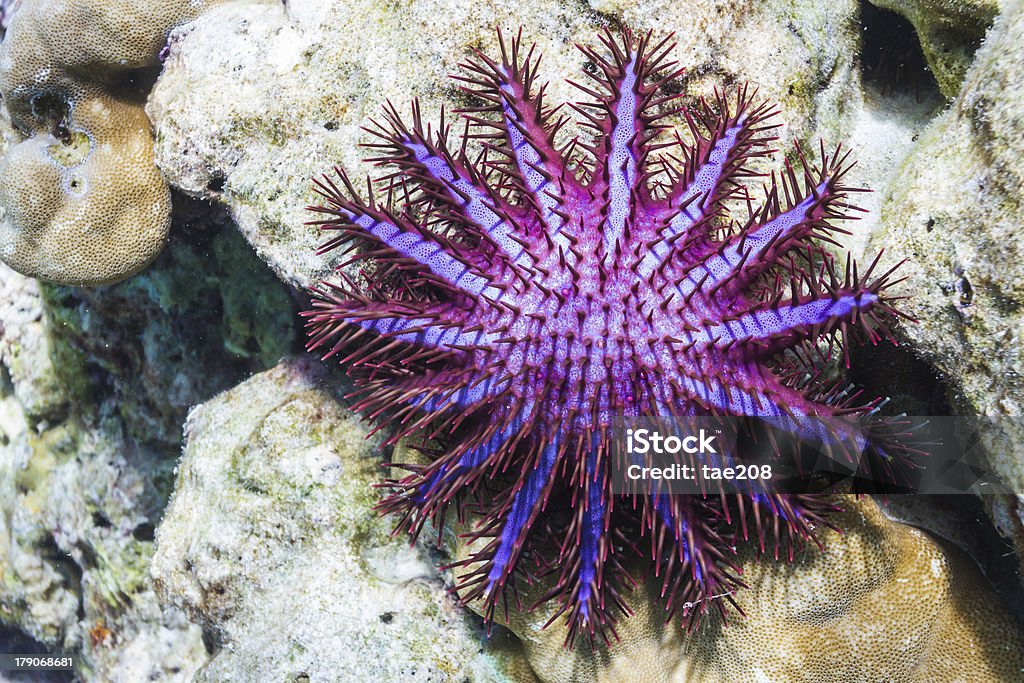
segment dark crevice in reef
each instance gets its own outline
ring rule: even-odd
[[[936,80],[923,53],[913,25],[905,18],[894,12],[878,8],[865,0],[860,3],[862,34],[860,63],[863,83],[883,97],[892,97],[902,94],[911,94],[919,102],[941,97]]]
[[[55,540],[52,536],[44,539],[37,547],[38,555],[41,560],[50,566],[62,577],[63,581],[69,592],[77,596],[79,600],[77,616],[80,621],[85,618],[85,606],[83,600],[82,584],[84,573],[82,567],[57,545]]]
[[[948,416],[954,414],[947,399],[948,389],[945,379],[932,365],[905,346],[895,346],[883,341],[876,346],[865,344],[852,346],[849,377],[851,382],[864,390],[863,396],[871,398],[878,396],[890,399],[885,412],[891,414],[905,413],[916,416]]]
[[[203,625],[202,630],[202,640],[205,650],[211,658],[217,655],[223,647],[223,639],[219,630],[213,626]]]
[[[1018,577],[1018,564],[1012,548],[993,526],[981,499],[972,494],[956,495],[928,495],[890,496],[879,498],[879,502],[896,518],[923,528],[943,542],[957,546],[976,562],[1001,598],[1009,605],[1024,606],[1024,589]],[[862,345],[851,349],[850,380],[864,391],[863,396],[869,398],[878,396],[891,399],[884,409],[885,414],[940,418],[956,415],[947,398],[950,394],[948,382],[934,367],[905,346],[898,347],[881,342],[878,346]]]
[[[147,269],[123,282],[106,287],[84,288],[44,285],[43,291],[55,338],[54,355],[73,408],[71,418],[84,427],[118,431],[126,444],[123,453],[130,465],[145,473],[147,517],[155,525],[174,484],[173,468],[181,449],[182,425],[189,409],[302,348],[296,301],[238,232],[224,208],[175,193],[172,234],[164,252]]]
[[[977,533],[976,540],[978,549],[970,554],[981,567],[984,573],[1011,611],[1019,615],[1024,614],[1024,587],[1018,574],[1019,565],[1012,545],[993,527],[987,514],[982,500],[975,496],[954,496],[955,500],[944,501],[951,508],[956,508],[963,519],[972,521]]]

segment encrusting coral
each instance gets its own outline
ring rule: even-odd
[[[592,654],[588,647],[565,651],[560,633],[541,628],[554,609],[510,610],[508,627],[519,637],[535,674],[543,681],[650,682],[680,682],[785,681],[789,683],[847,683],[851,681],[889,681],[893,683],[932,683],[936,681],[1000,682],[1019,680],[1024,670],[1024,635],[1017,620],[1005,609],[976,566],[961,551],[913,527],[888,519],[872,499],[847,496],[836,500],[844,510],[833,518],[842,533],[824,529],[821,539],[828,551],[801,553],[790,566],[761,562],[752,548],[741,549],[738,561],[749,589],[735,596],[746,617],[729,620],[724,628],[715,613],[692,634],[665,627],[663,613],[652,607],[661,581],[644,581],[637,591],[648,598],[629,597],[638,614],[619,625],[620,643]],[[460,542],[455,547],[456,558],[466,558],[474,550]],[[523,601],[544,590],[543,586],[529,589]],[[485,607],[477,601],[469,606],[482,613]]]
[[[96,285],[118,281],[143,269],[163,249],[169,228],[171,204],[169,188],[154,165],[152,132],[136,82],[153,78],[145,70],[159,64],[158,55],[171,28],[198,15],[211,1],[137,2],[94,0],[53,4],[38,0],[23,0],[4,21],[9,23],[0,48],[0,91],[15,128],[25,139],[12,145],[0,163],[0,259],[23,274],[63,284]]]

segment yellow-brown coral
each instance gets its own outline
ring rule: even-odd
[[[749,553],[743,560],[743,578],[752,588],[735,596],[747,617],[732,617],[724,629],[714,616],[689,636],[677,625],[666,626],[654,595],[661,582],[653,581],[637,589],[651,593],[647,601],[633,595],[629,602],[639,613],[619,625],[620,644],[593,652],[586,645],[567,652],[563,647],[564,634],[556,628],[541,629],[550,615],[541,610],[531,613],[510,610],[510,628],[522,641],[537,676],[544,681],[770,681],[844,683],[859,681],[927,682],[960,680],[995,681],[1020,680],[1024,671],[1024,636],[1017,621],[1005,610],[970,559],[918,529],[888,519],[871,499],[843,498],[844,512],[833,519],[845,532],[822,531],[826,552],[808,551],[790,565],[759,561]],[[468,556],[467,549],[459,547],[458,558]]]
[[[142,107],[144,94],[130,83],[140,69],[158,65],[158,53],[171,27],[191,19],[212,1],[137,2],[98,0],[59,3],[25,0],[12,18],[0,49],[0,91],[15,127],[25,139],[12,145],[0,164],[0,259],[23,274],[64,284],[97,285],[118,281],[142,269],[159,253],[165,243],[170,222],[170,190],[153,163],[152,129]]]

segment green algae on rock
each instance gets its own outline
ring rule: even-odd
[[[187,442],[179,469],[176,490],[157,533],[158,549],[151,569],[159,592],[167,602],[185,609],[195,621],[206,624],[218,641],[217,652],[197,680],[355,680],[416,680],[529,681],[534,679],[506,635],[483,641],[481,632],[450,598],[425,551],[391,536],[391,523],[372,511],[380,494],[373,486],[380,476],[379,439],[366,439],[368,431],[328,387],[326,371],[311,359],[289,359],[192,410],[186,424]]]
[[[200,628],[188,623],[180,613],[160,609],[147,574],[152,550],[152,524],[160,510],[153,511],[152,473],[145,461],[154,454],[126,439],[121,421],[80,395],[68,384],[88,381],[60,365],[67,343],[54,333],[38,283],[0,265],[0,289],[6,296],[0,310],[0,508],[0,571],[0,620],[57,652],[77,652],[83,654],[80,676],[124,682],[157,677],[184,681],[205,657]],[[111,634],[94,642],[93,633]]]
[[[53,333],[65,342],[60,348],[77,355],[77,361],[64,364],[65,371],[99,370],[118,396],[116,407],[132,437],[177,449],[184,417],[195,402],[232,386],[251,372],[266,369],[291,350],[296,338],[296,318],[289,292],[256,257],[221,212],[190,200],[181,200],[175,219],[180,234],[172,236],[168,248],[144,274],[111,286],[89,290],[52,285],[42,285],[49,316],[56,322]],[[89,394],[93,389],[79,384],[76,395]]]

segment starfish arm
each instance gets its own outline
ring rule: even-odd
[[[399,480],[389,480],[394,491],[377,506],[381,512],[403,514],[399,526],[417,536],[427,519],[434,519],[440,529],[443,524],[443,515],[447,506],[460,492],[473,489],[483,480],[491,478],[505,466],[513,455],[515,447],[531,426],[534,408],[533,404],[526,404],[512,414],[508,421],[493,421],[484,432],[460,448],[450,450],[426,466],[403,466],[415,472]],[[389,396],[373,396],[374,406],[384,403],[391,405],[401,401]],[[411,424],[401,433],[414,432],[421,428],[422,424]]]
[[[604,236],[605,266],[614,264],[616,251],[620,248],[619,242],[623,237],[627,221],[633,212],[634,200],[633,190],[636,183],[637,169],[636,143],[642,130],[637,116],[639,95],[637,91],[637,54],[630,51],[621,66],[621,78],[616,85],[620,95],[612,117],[613,125],[608,137],[609,145],[607,152],[606,176],[608,208],[607,222]]]
[[[444,143],[445,127],[432,141],[430,131],[423,128],[418,101],[412,104],[413,124],[411,128],[406,126],[393,106],[385,108],[385,124],[377,123],[377,128],[370,131],[382,140],[366,146],[386,150],[386,155],[373,159],[377,162],[396,165],[402,173],[419,181],[421,191],[432,199],[446,204],[465,227],[483,236],[499,248],[504,256],[515,266],[528,267],[532,258],[521,240],[514,238],[514,221],[508,217],[508,208],[490,185],[482,181],[470,166],[453,158]]]
[[[678,389],[677,393],[686,401],[694,401],[710,412],[718,414],[774,417],[783,414],[766,396],[763,388],[746,383],[738,383],[734,373],[725,367],[713,368],[709,362],[708,367],[699,369],[692,368],[680,370],[680,376],[677,383]]]
[[[533,57],[534,45],[523,54],[520,32],[508,46],[500,29],[498,35],[502,55],[500,63],[477,51],[476,58],[463,65],[471,75],[455,77],[463,82],[465,91],[487,102],[487,106],[462,112],[474,126],[498,131],[494,134],[483,136],[491,139],[500,138],[502,144],[492,148],[513,160],[513,166],[495,166],[512,180],[521,193],[528,198],[527,204],[534,209],[555,244],[567,249],[572,243],[562,232],[567,220],[566,195],[579,187],[571,172],[567,172],[561,155],[554,146],[554,134],[564,123],[564,118],[551,123],[553,113],[545,109],[543,102],[543,86],[534,94],[533,87],[540,59]],[[501,124],[476,116],[478,112],[497,113],[501,118]]]
[[[676,496],[665,494],[652,494],[647,503],[654,510],[648,515],[652,541],[655,545],[652,553],[655,558],[655,574],[662,577],[661,597],[670,618],[681,608],[688,627],[692,628],[701,614],[705,613],[710,605],[714,605],[724,618],[726,601],[742,613],[731,595],[735,589],[744,585],[737,577],[740,570],[720,549],[729,545],[717,532],[710,521],[714,517],[704,510],[706,503],[696,496]],[[670,538],[672,542],[670,548],[660,547]]]
[[[587,623],[595,610],[594,599],[598,591],[598,586],[606,548],[602,548],[601,541],[606,531],[606,504],[599,470],[596,466],[596,455],[590,455],[589,460],[586,504],[581,507],[580,542],[580,563],[577,580],[579,586],[576,601],[579,606],[580,621]],[[593,481],[588,475],[593,472]]]
[[[663,208],[658,220],[665,224],[657,238],[644,253],[636,268],[641,277],[648,277],[659,268],[674,250],[674,244],[681,240],[706,237],[706,231],[698,228],[711,222],[724,208],[724,202],[735,196],[741,187],[735,181],[753,174],[743,168],[749,159],[767,154],[766,145],[776,138],[760,136],[778,126],[767,123],[777,112],[766,102],[755,106],[752,101],[756,93],[748,93],[746,86],[737,91],[736,102],[732,109],[724,96],[716,94],[718,116],[713,115],[707,103],[703,103],[703,111],[696,115],[686,115],[694,142],[691,146],[680,143],[685,159],[682,172],[676,180],[672,192],[661,204]],[[701,125],[710,131],[706,136],[700,130]]]
[[[446,304],[428,305],[415,302],[383,302],[354,297],[353,291],[326,282],[323,287],[312,288],[312,308],[304,313],[308,335],[307,350],[327,349],[323,354],[324,359],[334,356],[347,347],[351,347],[351,354],[342,359],[343,363],[365,364],[381,355],[386,355],[393,364],[399,356],[416,354],[417,350],[460,354],[490,347],[500,335],[486,331],[480,326],[468,326],[451,306]],[[362,343],[357,346],[353,343],[360,339]]]
[[[827,180],[821,182],[796,204],[761,224],[753,224],[723,246],[718,253],[711,256],[700,268],[710,275],[709,285],[714,286],[746,266],[754,268],[771,260],[767,256],[770,249],[781,250],[786,242],[793,242],[809,233],[816,227],[820,226],[824,216],[824,208],[829,200],[835,196]]]
[[[471,474],[470,480],[484,476],[483,466],[490,462],[511,443],[527,421],[523,413],[532,412],[532,407],[528,406],[504,426],[493,430],[490,436],[453,458],[449,457],[436,461],[437,465],[430,474],[416,485],[414,500],[418,505],[437,500],[445,502],[459,489],[465,485],[465,475]]]
[[[568,628],[564,645],[571,647],[581,632],[586,634],[593,644],[595,634],[609,644],[609,634],[617,638],[615,632],[616,614],[633,614],[621,597],[620,589],[624,584],[635,585],[615,556],[615,549],[609,536],[612,511],[612,501],[603,471],[598,464],[600,459],[597,450],[592,448],[585,458],[578,461],[575,479],[579,485],[575,494],[582,499],[576,507],[555,565],[558,569],[558,577],[551,589],[537,600],[538,605],[556,598],[562,604],[551,616],[545,626],[550,625],[565,614]]]
[[[767,191],[767,199],[763,208],[758,214],[754,214],[740,231],[688,269],[682,283],[682,294],[686,295],[696,287],[706,294],[713,294],[731,282],[743,286],[779,262],[779,256],[787,250],[809,245],[812,238],[829,241],[832,233],[843,232],[829,221],[856,218],[847,212],[858,209],[847,203],[850,193],[863,190],[842,184],[842,179],[852,166],[847,163],[848,153],[840,156],[838,148],[832,156],[823,153],[822,167],[817,171],[811,169],[799,148],[804,182],[798,179],[795,170],[787,161],[781,184],[785,200],[780,200],[780,186],[774,179]]]
[[[881,302],[880,295],[868,289],[801,301],[759,308],[717,323],[709,324],[690,335],[698,347],[716,346],[720,348],[729,348],[735,344],[753,342],[766,342],[766,347],[771,351],[780,351],[780,344],[767,344],[772,341],[781,342],[781,346],[789,346],[808,337],[813,331],[815,337],[828,333],[842,322],[851,320],[859,312],[866,312]]]
[[[740,523],[740,537],[745,541],[750,539],[750,526],[752,525],[759,552],[763,555],[771,549],[776,560],[780,557],[780,549],[784,551],[788,561],[792,562],[796,551],[802,549],[810,542],[819,548],[823,548],[814,531],[818,526],[839,530],[827,520],[827,514],[840,509],[831,504],[828,497],[819,495],[767,493],[763,490],[731,496],[739,511],[736,516]],[[724,513],[728,517],[732,515],[727,499],[723,499],[725,503]]]
[[[457,587],[464,602],[479,598],[484,599],[487,619],[492,622],[494,610],[516,568],[531,528],[545,505],[556,478],[552,475],[565,453],[564,446],[556,438],[536,447],[534,457],[529,458],[522,474],[509,499],[502,508],[503,512],[470,536],[474,539],[491,537],[490,541],[461,564],[476,565],[473,570],[459,577]]]
[[[315,221],[323,230],[339,233],[321,247],[321,254],[353,239],[358,239],[384,248],[386,252],[376,251],[372,254],[377,261],[384,262],[390,259],[410,259],[423,266],[433,275],[431,279],[454,292],[461,292],[474,297],[481,296],[492,302],[500,302],[504,293],[503,288],[496,286],[493,281],[417,225],[393,215],[385,209],[344,198],[337,186],[329,181],[330,185],[321,183],[319,187],[329,193],[330,206],[315,209],[334,217]],[[367,258],[363,253],[354,258]]]
[[[573,106],[585,119],[583,125],[593,128],[600,135],[598,146],[587,148],[595,163],[590,189],[603,199],[604,224],[602,246],[604,268],[614,267],[631,238],[632,222],[637,206],[650,199],[646,184],[647,159],[653,147],[652,141],[664,127],[654,122],[667,114],[654,111],[673,97],[655,100],[654,96],[662,84],[680,73],[666,57],[672,46],[667,38],[652,46],[649,33],[634,42],[628,32],[618,39],[607,32],[600,37],[611,56],[607,57],[584,45],[578,47],[598,68],[593,76],[601,92],[572,83],[596,100]]]

